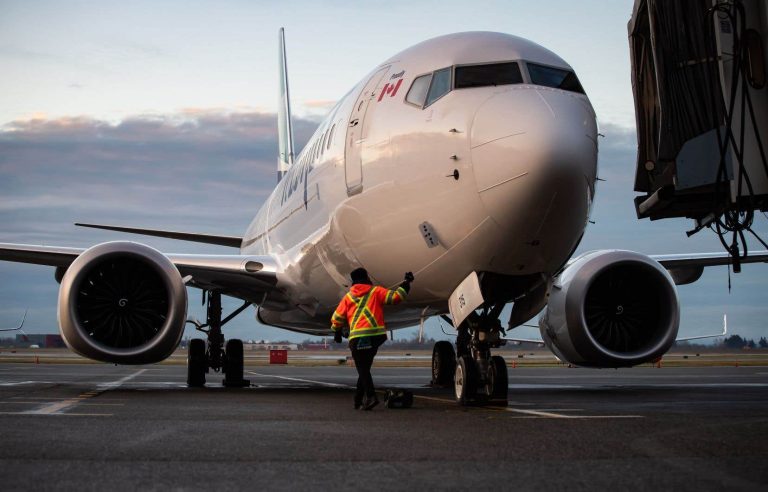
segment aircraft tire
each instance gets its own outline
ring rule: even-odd
[[[187,367],[187,385],[190,387],[201,387],[205,385],[205,375],[207,367],[206,350],[205,341],[201,339],[192,339],[189,344],[188,348]]]
[[[244,381],[243,375],[244,363],[243,342],[239,339],[231,339],[227,341],[225,349],[226,358],[225,375],[225,385],[230,385],[237,386]]]
[[[490,362],[488,370],[487,387],[487,394],[493,399],[501,399],[506,400],[508,392],[508,375],[506,362],[502,356],[492,356]]]
[[[456,401],[461,405],[468,405],[474,400],[477,394],[478,384],[478,372],[476,363],[470,356],[463,356],[458,361],[455,371],[454,385]]]
[[[452,344],[447,341],[439,341],[434,344],[432,359],[432,386],[448,387],[453,383],[453,379],[456,368],[456,355]]]

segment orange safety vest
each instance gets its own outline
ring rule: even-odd
[[[346,323],[350,328],[349,340],[360,337],[386,334],[383,312],[383,304],[397,304],[403,301],[407,295],[406,291],[401,286],[394,290],[390,290],[383,287],[364,284],[354,284],[341,301],[332,316],[331,321],[331,328],[335,331],[341,329]]]

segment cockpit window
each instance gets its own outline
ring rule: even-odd
[[[456,66],[455,85],[455,89],[513,84],[519,84],[523,82],[519,65],[515,62],[462,66]]]
[[[528,70],[530,75],[531,81],[534,85],[540,85],[584,94],[584,90],[574,72],[568,70],[535,64],[531,63],[527,63]]]
[[[424,105],[432,76],[432,74],[428,74],[416,78],[413,83],[406,96],[406,101],[409,103],[414,104],[420,107]]]
[[[426,102],[426,106],[428,106],[447,93],[451,90],[451,67],[439,70],[434,73]]]

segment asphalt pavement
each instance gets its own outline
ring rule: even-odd
[[[206,489],[327,490],[499,489],[572,490],[726,489],[764,490],[768,482],[768,367],[650,368],[595,370],[567,368],[510,368],[509,403],[504,407],[458,407],[449,389],[428,388],[429,368],[373,368],[378,388],[410,388],[416,395],[414,407],[405,411],[378,407],[369,413],[352,409],[352,390],[356,377],[355,368],[275,366],[246,368],[252,386],[241,389],[222,388],[220,374],[210,374],[207,388],[186,389],[184,366],[117,366],[94,364],[8,364],[0,364],[0,485],[1,490],[202,490]]]

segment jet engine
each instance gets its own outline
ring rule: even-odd
[[[187,309],[187,295],[185,285],[177,268],[165,255],[148,246],[131,242],[108,242],[91,247],[75,259],[62,278],[58,302],[58,318],[62,337],[72,350],[85,357],[110,363],[133,364],[155,363],[166,359],[177,347],[184,331]]]
[[[560,359],[580,366],[593,367],[621,367],[632,366],[653,360],[663,355],[675,341],[679,325],[679,304],[675,285],[667,270],[654,260],[645,255],[630,251],[605,250],[585,253],[568,266],[553,284],[545,313],[539,320],[541,335],[546,344]]]

